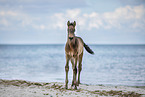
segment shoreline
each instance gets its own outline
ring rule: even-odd
[[[111,86],[99,85],[95,85],[81,84],[79,85],[77,90],[72,89],[70,83],[68,89],[64,89],[64,83],[58,82],[52,82],[48,83],[40,82],[34,82],[22,80],[6,80],[0,79],[0,93],[1,97],[36,97],[34,96],[41,97],[61,97],[75,96],[82,97],[93,97],[100,96],[98,97],[104,96],[123,96],[140,97],[145,97],[145,86]]]

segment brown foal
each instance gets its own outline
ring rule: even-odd
[[[72,64],[73,74],[72,87],[75,86],[74,90],[75,89],[77,89],[77,87],[80,83],[80,74],[82,69],[82,65],[83,51],[83,47],[85,47],[85,48],[90,54],[94,54],[94,53],[83,41],[81,37],[74,36],[76,35],[74,34],[75,30],[76,23],[75,21],[71,23],[70,22],[70,21],[67,22],[68,30],[68,36],[67,41],[65,46],[66,62],[65,68],[66,74],[65,87],[67,90],[68,86],[68,76],[69,66],[69,62],[70,60]],[[77,66],[78,68],[78,79],[76,82],[77,76]],[[78,62],[78,67],[77,65]]]

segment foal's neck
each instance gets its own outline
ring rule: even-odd
[[[75,35],[71,41],[68,36],[68,41],[69,45],[75,45],[76,41],[76,38]]]
[[[69,45],[71,49],[75,51],[78,47],[78,41],[76,37],[75,37],[70,41],[69,39]]]

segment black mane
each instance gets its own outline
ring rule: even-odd
[[[73,26],[75,24],[71,23],[70,22],[69,26],[72,25]]]

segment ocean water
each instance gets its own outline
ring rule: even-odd
[[[117,85],[138,86],[145,86],[145,45],[89,45],[91,49],[95,52],[95,56],[88,53],[84,50],[83,63],[81,75],[81,83],[86,84],[91,84],[96,85],[100,84],[107,85]],[[0,45],[0,79],[18,79],[30,81],[45,82],[65,82],[65,56],[64,45]],[[70,62],[69,67],[70,65],[69,74],[69,83],[71,83],[72,79],[72,66]]]

